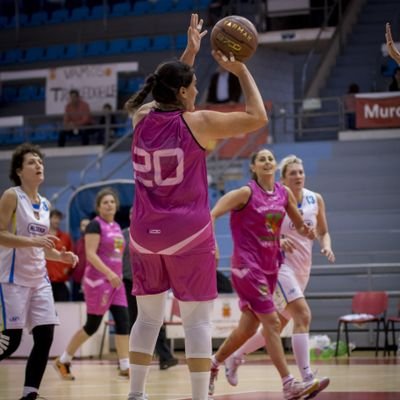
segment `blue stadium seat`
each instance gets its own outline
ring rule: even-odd
[[[106,7],[103,5],[97,5],[93,7],[88,18],[90,20],[102,19],[109,14],[109,8],[107,5]]]
[[[6,16],[0,16],[0,29],[3,29],[7,27],[8,19]]]
[[[26,26],[28,22],[28,16],[25,14],[21,13],[18,17],[19,25],[22,26]],[[16,17],[14,16],[12,16],[8,22],[7,26],[5,27],[10,28],[15,28],[16,24]]]
[[[113,5],[112,10],[110,15],[113,17],[117,17],[129,15],[131,11],[131,6],[129,2],[120,2],[122,3],[117,3]]]
[[[47,12],[43,11],[39,11],[32,14],[30,20],[28,21],[28,25],[31,26],[38,26],[42,25],[47,24],[48,20],[48,17]]]
[[[38,86],[37,89],[35,97],[35,100],[41,100],[39,101],[45,100],[45,87],[43,86]]]
[[[175,49],[178,50],[182,50],[186,48],[187,42],[187,35],[185,34],[180,34],[182,35],[177,35],[175,38]]]
[[[135,52],[139,52],[148,51],[150,48],[150,38],[148,37],[136,37],[131,40],[130,45],[128,48],[128,51]]]
[[[31,141],[35,143],[45,142],[52,141],[56,140],[58,136],[56,124],[52,123],[45,123],[39,125],[35,127],[31,135]]]
[[[136,1],[134,4],[133,10],[133,14],[137,16],[138,16],[150,13],[150,3],[147,1]]]
[[[20,61],[25,62],[37,62],[43,60],[44,52],[45,54],[45,49],[41,47],[34,47],[26,49],[23,59]]]
[[[85,6],[83,6],[81,7],[74,8],[71,10],[71,14],[69,20],[70,21],[80,21],[88,19],[89,15],[89,8]]]
[[[141,86],[142,86],[144,82],[144,78],[142,77],[133,77],[135,78],[130,78],[127,82],[126,86],[126,90],[127,92],[132,94],[137,91],[138,91]]]
[[[84,56],[88,57],[92,56],[103,55],[106,53],[106,42],[101,40],[92,42],[86,44],[84,50]]]
[[[196,9],[195,5],[193,4],[193,0],[180,0],[176,2],[175,3],[172,10],[172,11],[176,12],[180,12],[185,11]]]
[[[37,88],[35,85],[25,85],[27,86],[22,86],[19,88],[17,101],[22,102],[31,101],[36,100],[36,96]]]
[[[64,56],[64,45],[51,45],[46,48],[43,56],[43,60],[49,61],[52,60],[58,60],[63,58]]]
[[[81,50],[79,45],[77,44],[67,44],[65,48],[64,59],[69,59],[76,58],[80,57],[81,53],[80,55]]]
[[[69,11],[66,9],[59,9],[61,10],[57,10],[53,11],[49,20],[49,23],[56,24],[62,23],[68,20],[69,18]]]
[[[11,50],[7,50],[4,55],[3,58],[2,64],[10,64],[17,63],[21,60],[22,56],[22,51],[19,49],[9,49]]]
[[[18,96],[18,91],[17,87],[13,86],[4,86],[2,89],[2,97],[3,101],[7,103],[11,103],[16,101]]]
[[[110,40],[108,48],[106,52],[109,55],[120,54],[124,53],[128,51],[129,43],[127,39],[116,39],[111,41]]]
[[[153,38],[152,46],[151,46],[150,50],[154,51],[158,51],[167,50],[171,49],[171,40],[170,36],[166,35],[161,35]]]
[[[173,5],[174,1],[172,0],[163,0],[161,1],[153,2],[151,6],[151,13],[157,14],[169,12],[173,9]]]

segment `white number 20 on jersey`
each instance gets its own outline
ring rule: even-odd
[[[135,178],[147,187],[153,187],[154,185],[163,186],[170,186],[177,185],[182,182],[184,173],[184,154],[182,149],[178,148],[157,150],[153,154],[149,153],[143,149],[136,147],[134,149],[134,154],[143,158],[143,163],[139,163],[133,162],[133,166],[135,173]],[[166,158],[176,157],[177,161],[175,176],[163,179],[161,168],[161,161],[163,157]],[[153,171],[153,180],[143,178],[140,173],[149,173]]]

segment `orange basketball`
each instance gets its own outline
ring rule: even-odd
[[[232,15],[233,16],[228,16],[218,21],[213,28],[211,34],[211,45],[214,50],[219,50],[228,57],[230,52],[234,55],[237,60],[242,61],[248,60],[256,51],[258,44],[258,34],[256,29],[252,22],[245,18],[240,16]]]

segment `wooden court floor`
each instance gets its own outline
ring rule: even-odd
[[[375,358],[371,353],[359,355],[355,352],[350,359],[346,357],[322,362],[317,360],[313,365],[320,375],[328,375],[331,379],[331,385],[315,399],[319,400],[400,400],[400,361],[393,356]],[[74,360],[72,371],[76,377],[76,381],[62,381],[52,367],[52,359],[49,363],[40,391],[41,396],[49,400],[58,400],[81,399],[85,400],[114,399],[127,400],[128,380],[118,377],[115,359],[99,360]],[[216,384],[216,390],[213,400],[282,400],[280,380],[276,371],[264,354],[257,354],[249,357],[248,362],[239,369],[239,386],[232,387],[226,382],[222,368]],[[190,400],[189,375],[184,360],[184,355],[178,352],[177,357],[181,360],[179,365],[164,371],[159,370],[157,361],[152,364],[147,387],[150,400]],[[16,400],[21,397],[25,360],[17,359],[9,359],[0,363],[0,400]],[[299,375],[296,367],[289,358],[290,370],[295,376]]]

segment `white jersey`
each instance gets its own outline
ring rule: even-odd
[[[11,248],[0,246],[0,283],[12,283],[23,286],[34,287],[41,283],[47,274],[45,256],[43,248],[35,247]],[[48,200],[40,196],[40,203],[37,209],[32,205],[31,201],[25,192],[19,187],[12,188],[16,192],[17,200],[17,206],[14,214],[8,231],[19,236],[31,237],[36,236],[43,236],[49,233],[49,205]]]
[[[296,249],[292,253],[286,252],[283,263],[289,266],[294,270],[295,274],[302,275],[309,275],[312,263],[312,251],[313,241],[299,234],[296,230],[290,218],[286,215],[281,228],[281,234],[289,237],[295,244]],[[315,228],[317,223],[318,203],[316,193],[304,188],[303,190],[302,203],[298,205],[299,210],[302,215],[305,222],[310,227]]]

